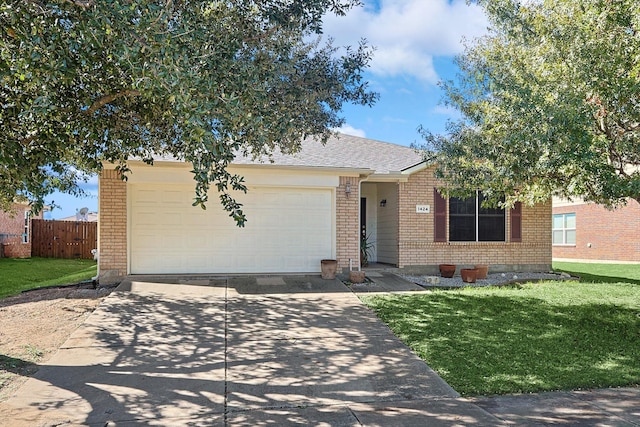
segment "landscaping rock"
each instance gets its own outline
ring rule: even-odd
[[[518,272],[517,274],[511,273],[499,273],[489,274],[486,279],[479,279],[474,283],[465,283],[459,275],[452,278],[444,278],[429,276],[416,276],[399,274],[403,278],[426,288],[430,288],[439,287],[448,288],[468,286],[482,286],[503,285],[511,283],[523,283],[528,281],[557,280],[562,280],[573,279],[570,275],[565,276],[554,273]]]
[[[426,276],[424,279],[426,283],[433,285],[437,285],[441,283],[441,278],[437,276]]]

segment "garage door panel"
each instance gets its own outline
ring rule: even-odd
[[[236,198],[243,204],[248,220],[244,228],[235,227],[235,222],[212,200],[207,210],[191,206],[193,186],[133,184],[129,193],[131,212],[130,269],[132,273],[213,273],[306,272],[319,271],[319,260],[332,256],[334,244],[333,191],[329,189],[253,188],[246,194],[241,194]]]
[[[160,225],[168,227],[181,227],[184,222],[183,214],[179,213],[167,212],[169,213],[163,213],[158,215],[158,219],[157,221]]]
[[[204,254],[198,256],[196,255],[191,255],[185,259],[185,267],[190,271],[197,273],[205,272],[206,266],[210,264],[210,259],[208,255]]]
[[[138,188],[136,192],[136,202],[138,206],[151,205],[156,205],[158,202],[158,194],[156,190],[152,189]]]
[[[136,240],[132,245],[132,251],[144,251],[155,248],[158,248],[162,246],[161,236],[155,233],[139,233]]]
[[[185,201],[184,198],[184,193],[178,189],[174,190],[165,189],[167,190],[162,191],[160,195],[159,200],[166,206],[173,205],[179,207],[183,206]]]

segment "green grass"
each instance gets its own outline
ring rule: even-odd
[[[640,264],[611,264],[589,263],[563,262],[553,262],[554,270],[567,272],[580,277],[582,282],[601,283],[616,283],[620,282],[640,284]]]
[[[17,294],[23,291],[42,287],[75,283],[89,279],[96,275],[97,268],[95,260],[88,260],[40,258],[17,259],[7,258],[0,258],[0,298]]]
[[[530,284],[515,287],[469,288],[452,291],[438,291],[417,295],[369,296],[362,298],[393,331],[462,395],[485,395],[618,386],[640,384],[640,285],[633,283],[581,283],[573,281]]]

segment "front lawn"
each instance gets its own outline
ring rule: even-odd
[[[452,291],[438,291],[415,295],[369,296],[362,298],[396,334],[447,381],[451,386],[463,395],[500,394],[617,386],[640,384],[640,286],[636,283],[581,283],[573,281],[529,284],[512,287],[468,288]]]
[[[613,283],[622,282],[640,284],[640,264],[614,264],[592,263],[562,262],[553,262],[554,270],[567,272],[580,277],[582,282],[586,282],[601,283],[599,282]]]
[[[21,291],[48,286],[75,283],[95,277],[97,270],[97,263],[93,260],[38,258],[18,259],[8,258],[0,258],[0,298],[20,293]]]

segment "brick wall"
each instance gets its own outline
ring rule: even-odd
[[[338,263],[338,271],[348,269],[349,265],[349,259],[352,259],[354,268],[359,265],[359,247],[360,243],[359,234],[359,206],[360,200],[358,192],[359,184],[359,178],[355,177],[340,177],[339,184],[336,190],[336,256]],[[346,184],[350,182],[351,192],[348,196],[345,192]]]
[[[104,170],[101,174],[99,180],[99,206],[100,218],[98,230],[99,262],[99,282],[104,283],[113,283],[118,281],[127,274],[127,202],[126,183],[115,170]]]
[[[400,183],[399,195],[400,201],[399,213],[400,217],[399,240],[399,267],[409,270],[432,271],[441,263],[453,263],[458,265],[489,264],[492,271],[518,271],[545,270],[551,268],[552,256],[551,233],[551,202],[530,207],[522,206],[522,242],[509,242],[510,216],[507,212],[507,242],[434,242],[434,199],[433,188],[439,185],[433,174],[434,169],[431,167],[410,176],[408,182]],[[431,205],[431,214],[416,213],[416,205]]]
[[[0,211],[0,243],[2,247],[0,251],[1,255],[8,258],[27,258],[31,256],[31,226],[29,226],[29,235],[27,244],[22,242],[22,235],[25,231],[24,226],[24,219],[25,211],[30,211],[30,207],[26,204],[14,203],[9,212]],[[43,219],[42,211],[38,215],[32,216],[32,218]]]
[[[554,207],[553,214],[576,213],[576,244],[571,246],[553,246],[553,257],[563,259],[606,261],[640,262],[640,204],[634,200],[629,200],[627,206],[614,210],[608,210],[600,205],[585,203],[573,205]]]

